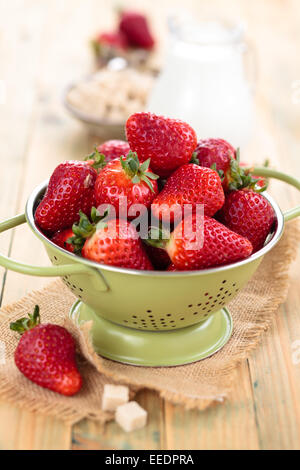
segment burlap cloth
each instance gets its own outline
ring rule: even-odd
[[[211,405],[224,400],[234,386],[238,363],[246,357],[257,344],[264,330],[268,327],[280,304],[285,300],[288,289],[288,269],[296,253],[300,237],[299,225],[293,222],[286,225],[285,232],[279,244],[266,256],[252,279],[229,306],[234,322],[234,330],[231,338],[224,348],[211,357],[199,362],[189,365],[165,368],[148,368],[125,365],[110,361],[96,355],[89,339],[90,324],[86,323],[79,329],[74,327],[67,316],[75,297],[63,284],[60,280],[53,282],[41,291],[32,292],[14,304],[4,307],[0,312],[0,345],[3,353],[3,341],[5,345],[5,354],[0,355],[0,398],[34,411],[57,416],[69,422],[75,422],[85,417],[104,421],[110,419],[112,415],[101,410],[101,397],[104,383],[125,383],[129,385],[133,396],[136,391],[142,388],[149,388],[158,391],[162,397],[175,403],[179,403],[188,408],[204,409]],[[13,356],[18,340],[17,335],[9,330],[9,323],[25,315],[32,310],[35,304],[39,304],[43,322],[52,322],[65,325],[76,338],[80,352],[79,364],[84,380],[84,385],[80,393],[73,397],[65,397],[39,387],[22,376],[15,366]]]

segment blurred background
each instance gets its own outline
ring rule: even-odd
[[[137,1],[87,0],[0,0],[0,157],[1,161],[0,184],[1,191],[0,206],[1,220],[22,211],[27,198],[33,188],[50,174],[58,163],[66,159],[81,159],[104,139],[124,137],[123,126],[127,116],[136,111],[146,109],[184,119],[194,126],[199,137],[223,137],[242,149],[242,159],[248,163],[263,163],[267,157],[274,166],[299,176],[300,63],[299,58],[300,35],[299,20],[300,6],[298,0],[184,0],[141,0]],[[47,263],[42,248],[26,227],[15,231],[14,239],[9,233],[1,236],[1,250],[29,262]],[[7,274],[3,302],[14,300],[30,288],[44,284],[48,280],[25,278],[11,272]],[[143,47],[128,36],[128,24],[121,26],[123,11],[136,11],[143,15],[149,31]],[[283,208],[297,202],[297,195],[278,182],[271,186]],[[142,24],[142,43],[146,37]]]

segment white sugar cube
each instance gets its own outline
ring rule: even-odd
[[[108,384],[104,384],[104,390],[102,400],[102,409],[106,411],[115,411],[117,407],[124,404],[128,402],[129,398],[129,390],[127,386],[114,385]]]
[[[145,426],[147,421],[147,413],[136,401],[132,401],[120,406],[119,405],[116,411],[115,420],[120,425],[122,429],[128,432],[141,428]]]

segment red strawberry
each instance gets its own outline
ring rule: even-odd
[[[124,11],[121,15],[119,27],[119,31],[123,33],[126,37],[131,46],[136,47],[147,49],[152,49],[155,42],[153,37],[149,29],[147,18],[143,15],[139,13],[132,11]]]
[[[197,144],[196,133],[188,124],[182,121],[168,118],[145,112],[132,114],[127,121],[126,126],[127,139],[132,150],[138,153],[140,160],[143,161],[150,158],[153,171],[161,177],[167,177],[180,166],[190,161]]]
[[[74,246],[78,248],[82,243],[83,247],[81,253],[83,257],[99,263],[125,268],[129,268],[143,270],[153,270],[152,266],[134,225],[123,219],[114,219],[106,221],[107,212],[102,218],[94,207],[91,213],[92,224],[87,217],[82,212],[79,224],[74,224],[73,227],[74,236],[73,241]]]
[[[156,217],[167,221],[170,213],[170,221],[172,222],[177,220],[183,216],[183,206],[190,203],[195,210],[197,204],[204,204],[204,213],[209,216],[213,216],[223,205],[224,201],[224,193],[220,178],[216,171],[193,164],[186,164],[177,169],[168,179],[163,189],[154,200],[151,207],[153,213]],[[172,213],[170,209],[174,205],[178,205]]]
[[[58,166],[54,171],[50,179],[47,190],[44,197],[37,208],[35,214],[35,220],[38,226],[43,230],[47,232],[55,232],[70,227],[73,223],[79,219],[79,209],[86,213],[90,213],[91,208],[94,204],[94,187],[97,176],[96,170],[91,166],[90,162],[72,161],[66,161]]]
[[[60,326],[52,324],[40,324],[39,307],[36,306],[33,314],[29,314],[29,318],[23,318],[14,323],[9,324],[11,329],[22,334],[21,338],[15,352],[15,361],[16,365],[23,375],[33,382],[40,386],[64,395],[71,396],[78,392],[82,385],[82,379],[76,365],[75,356],[75,343],[73,338],[67,330]]]
[[[128,48],[129,44],[126,35],[124,34],[120,31],[114,31],[110,32],[104,32],[100,33],[96,39],[93,42],[95,49],[97,48],[101,48],[102,45],[123,50],[129,49]]]
[[[98,146],[97,145],[97,150],[99,153],[104,155],[107,163],[111,161],[116,158],[118,158],[122,156],[126,156],[129,153],[130,149],[129,145],[126,141],[120,140],[108,140],[102,144]]]
[[[275,219],[274,211],[271,205],[264,196],[251,190],[239,190],[237,191],[232,191],[226,198],[225,204],[219,214],[219,218],[227,227],[250,240],[253,246],[253,250],[256,251],[262,248],[267,236],[270,232]]]
[[[72,244],[68,243],[68,240],[74,236],[73,230],[69,228],[62,231],[57,232],[52,236],[51,241],[60,247],[68,251],[73,253],[74,251],[74,247]]]
[[[201,166],[212,168],[218,172],[222,180],[223,188],[225,192],[229,190],[247,187],[254,187],[256,183],[256,180],[252,178],[250,172],[243,169],[239,163],[239,149],[236,151],[229,143],[222,139],[211,139],[203,139],[199,141],[193,156],[193,161],[197,163]]]
[[[167,271],[173,272],[174,271],[178,271],[178,270],[172,262],[172,265],[171,263],[167,269]]]
[[[252,251],[252,245],[248,240],[232,231],[214,219],[206,216],[198,222],[195,215],[191,215],[183,220],[175,229],[172,233],[169,239],[148,240],[148,243],[165,248],[172,262],[177,270],[195,270],[208,268],[216,266],[228,264],[244,259],[251,255]]]
[[[121,157],[110,162],[105,167],[98,175],[95,186],[95,200],[98,207],[101,204],[110,204],[114,206],[116,210],[116,215],[120,214],[120,208],[126,209],[124,204],[127,204],[127,212],[128,218],[133,218],[139,215],[132,212],[129,214],[130,208],[135,204],[143,205],[145,210],[150,207],[151,203],[157,194],[158,190],[156,179],[159,177],[152,173],[149,167],[150,160],[145,161],[141,166],[136,153],[130,152],[125,159]]]

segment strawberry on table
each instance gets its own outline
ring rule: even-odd
[[[76,161],[67,161],[59,165],[54,171],[50,179],[47,190],[35,213],[35,220],[37,224],[42,230],[52,233],[70,227],[73,223],[79,219],[79,209],[86,213],[90,213],[91,208],[94,204],[94,187],[97,177],[97,173],[96,169],[92,167],[94,160],[86,162]]]
[[[150,158],[152,170],[161,177],[167,177],[175,170],[182,165],[190,161],[197,144],[196,132],[186,123],[180,120],[172,119],[146,112],[140,112],[130,116],[126,124],[126,134],[131,150],[137,152],[141,161],[144,161]]]
[[[153,49],[155,42],[148,25],[147,18],[143,15],[137,12],[133,11],[125,11],[121,13],[119,27],[119,31],[126,36],[128,43],[133,47],[137,47],[147,49]]]
[[[275,215],[272,206],[264,196],[251,190],[243,189],[244,190],[233,191],[228,194],[224,205],[217,217],[228,227],[232,230],[248,239],[252,243],[254,251],[258,251],[263,245],[267,237],[270,232],[275,220]]]
[[[115,207],[117,216],[120,212],[120,208],[125,208],[125,203],[127,206],[127,214],[129,218],[134,218],[139,214],[129,213],[131,207],[136,204],[143,205],[143,212],[149,208],[158,191],[157,182],[158,176],[153,173],[149,167],[150,159],[147,160],[140,164],[137,154],[130,151],[126,158],[121,157],[110,162],[105,167],[98,175],[95,185],[95,201],[97,206],[104,204],[110,204]]]
[[[40,386],[64,395],[69,396],[73,395],[81,389],[82,383],[82,379],[76,365],[75,356],[75,341],[69,332],[64,328],[58,325],[52,324],[40,324],[39,306],[35,306],[34,313],[30,314],[28,318],[23,318],[15,322],[10,324],[11,330],[18,332],[22,335],[15,352],[15,361],[16,365],[22,374],[30,380]]]
[[[111,161],[116,158],[120,158],[121,156],[125,156],[129,153],[130,149],[128,142],[121,140],[108,140],[100,145],[96,147],[96,148],[99,153],[104,155],[107,163]]]
[[[175,171],[167,180],[163,189],[154,200],[151,207],[153,214],[158,218],[167,221],[169,217],[171,222],[175,221],[182,217],[184,205],[191,204],[194,211],[197,205],[204,204],[204,213],[209,216],[213,216],[223,205],[225,199],[221,181],[217,172],[209,168],[201,167],[195,164],[185,164]],[[170,208],[176,204],[177,209],[171,212]]]
[[[165,238],[157,237],[153,239],[153,231],[150,232],[150,238],[147,243],[157,246],[166,250],[175,268],[179,270],[195,270],[208,268],[232,263],[246,258],[252,254],[252,246],[249,240],[235,233],[219,222],[212,218],[206,216],[202,217],[199,224],[195,215],[191,215],[183,220],[174,230],[169,238]],[[204,243],[200,246],[190,245],[195,243],[196,237]]]
[[[86,215],[82,213],[78,224],[73,225],[74,238],[70,240],[77,249],[81,246],[81,255],[85,258],[100,263],[125,268],[129,268],[143,270],[153,270],[152,265],[147,255],[144,247],[134,225],[128,221],[123,219],[112,219],[106,221],[107,213],[101,217],[95,207],[93,207],[91,213],[91,223]]]

